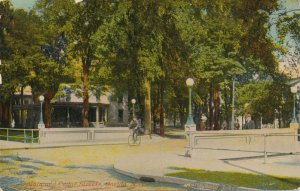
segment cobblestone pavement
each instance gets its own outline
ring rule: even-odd
[[[118,190],[116,191],[129,190],[188,190],[188,188],[180,187],[176,185],[168,184],[143,182],[117,173],[113,170],[113,165],[116,160],[121,157],[130,154],[162,151],[183,150],[185,143],[184,139],[175,140],[165,139],[152,142],[151,141],[144,143],[140,146],[129,146],[125,144],[121,145],[104,145],[84,146],[57,148],[19,150],[12,150],[0,151],[0,186],[4,191],[8,190],[37,190],[35,191],[45,190]]]

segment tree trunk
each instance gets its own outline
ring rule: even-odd
[[[214,130],[219,130],[220,128],[219,120],[220,118],[220,104],[219,89],[219,85],[216,84],[214,88],[214,94],[213,99],[214,97]]]
[[[89,68],[90,64],[88,60],[83,60],[83,106],[82,113],[83,123],[83,127],[89,127],[88,115],[89,105]]]
[[[282,126],[282,111],[280,107],[278,110],[278,116],[279,128],[283,127]]]
[[[45,128],[51,128],[52,124],[52,119],[51,115],[52,111],[52,106],[51,101],[53,97],[54,97],[58,90],[58,89],[54,90],[47,90],[45,95],[43,96],[45,97],[44,114],[45,118],[44,116],[45,122]]]
[[[164,84],[162,81],[160,84],[160,136],[164,137],[165,136],[164,129],[164,107],[163,103],[164,97]]]
[[[214,82],[211,82],[210,88],[209,99],[208,108],[209,112],[208,110],[209,114],[208,121],[209,129],[212,130],[213,130],[214,126],[213,128],[213,109],[212,105],[213,97],[213,88],[212,83]]]
[[[145,97],[145,105],[144,103],[145,107],[145,134],[150,135],[151,135],[151,82],[148,80],[146,80],[144,84],[145,92],[146,92]]]
[[[153,113],[152,111],[153,124],[155,133],[158,133],[157,123],[159,116],[158,118],[159,112],[159,89],[158,87],[154,93],[153,100]],[[152,90],[153,92],[153,89]]]
[[[175,110],[173,112],[173,127],[176,127],[176,122],[177,114]]]
[[[23,129],[25,126],[23,125],[25,125],[24,121],[25,117],[25,112],[24,111],[26,110],[22,109],[21,108],[21,111],[20,124]],[[24,87],[21,87],[21,91],[20,100],[21,101],[20,105],[24,105]]]
[[[1,126],[4,127],[9,127],[10,121],[10,116],[9,118],[10,112],[10,106],[9,102],[6,102],[1,104],[2,106],[1,112],[2,110],[1,117],[2,121]]]
[[[3,115],[2,117],[3,113],[3,109],[2,102],[0,102],[0,127],[2,127],[2,123]]]

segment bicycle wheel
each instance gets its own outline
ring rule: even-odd
[[[140,135],[136,135],[135,140],[135,145],[140,145],[141,141],[141,136]]]
[[[128,138],[128,144],[130,145],[134,145],[135,143],[133,135],[129,135]]]

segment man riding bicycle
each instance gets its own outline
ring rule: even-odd
[[[139,122],[138,122],[137,118],[134,117],[130,123],[129,125],[129,129],[131,129],[131,134],[133,135],[137,135],[140,128]]]

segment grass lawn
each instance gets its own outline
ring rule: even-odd
[[[206,182],[212,182],[226,184],[252,188],[262,189],[269,190],[288,190],[295,189],[300,187],[300,179],[289,177],[279,177],[263,175],[234,172],[207,171],[200,169],[191,169],[174,167],[169,167],[172,169],[178,170],[180,171],[166,174],[168,176],[190,179]]]

